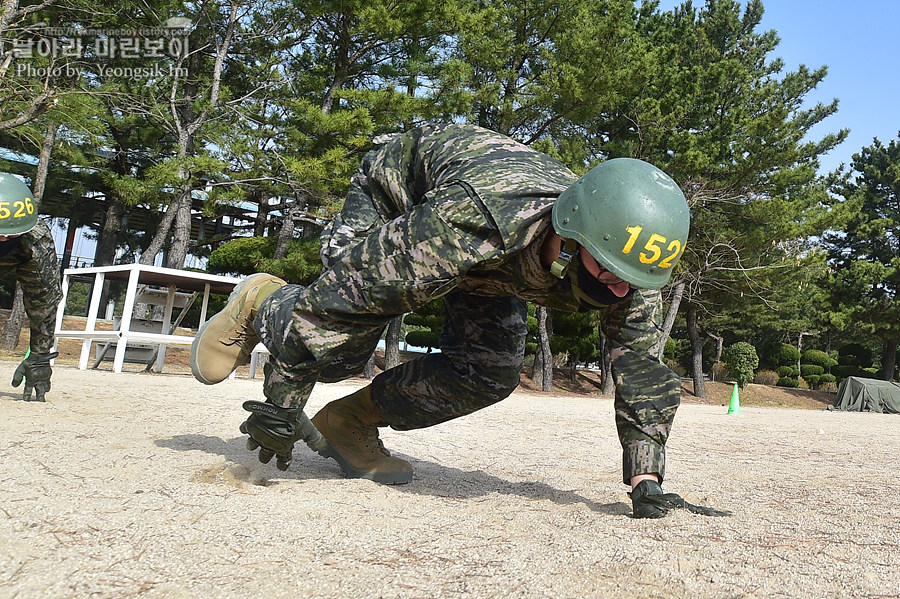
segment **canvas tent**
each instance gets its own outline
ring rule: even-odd
[[[900,414],[900,384],[894,382],[858,377],[848,377],[839,386],[834,406],[835,410],[856,411],[867,411]]]

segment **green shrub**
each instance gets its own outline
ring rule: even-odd
[[[771,386],[775,385],[779,379],[779,375],[775,371],[769,370],[761,370],[756,373],[753,383],[757,384]]]
[[[439,334],[429,330],[416,330],[407,332],[405,339],[408,344],[417,347],[435,348],[439,346]]]
[[[407,325],[417,327],[422,327],[437,332],[441,330],[443,324],[444,318],[442,314],[426,314],[424,315],[412,312],[405,315],[403,321]]]
[[[776,369],[776,371],[780,377],[787,377],[794,378],[799,377],[800,373],[799,369],[795,366],[781,366]]]
[[[809,387],[814,389],[817,388],[821,375],[810,374],[808,375],[803,375],[802,379],[808,383]]]
[[[812,364],[801,364],[800,369],[800,373],[803,377],[808,379],[808,375],[821,375],[825,373],[825,368],[821,366]]]
[[[796,347],[786,344],[780,343],[782,344],[774,344],[769,347],[770,354],[768,356],[768,360],[773,364],[780,366],[797,364],[800,358],[800,353]]]
[[[794,388],[798,387],[799,383],[797,379],[789,377],[780,377],[777,382],[777,386],[784,387]]]
[[[823,372],[832,366],[836,365],[838,363],[825,352],[820,350],[806,350],[801,354],[800,359],[801,365],[805,364],[821,366],[823,368]]]
[[[744,388],[753,378],[753,373],[760,363],[754,346],[746,342],[738,342],[726,348],[723,353],[722,358],[727,370],[729,376],[737,383],[740,388]]]
[[[833,383],[836,381],[836,377],[831,374],[824,374],[819,377],[819,384],[822,385],[829,383]]]

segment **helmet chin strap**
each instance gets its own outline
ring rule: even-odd
[[[582,263],[578,263],[575,269],[570,268],[578,250],[578,243],[571,239],[565,238],[563,248],[559,251],[559,255],[550,266],[551,273],[559,279],[569,278],[572,286],[572,290],[576,298],[588,309],[601,309],[625,300],[635,292],[632,288],[625,296],[621,297],[616,296],[609,287],[589,274]]]
[[[550,272],[559,279],[565,278],[571,262],[576,254],[578,243],[572,239],[564,238],[564,247],[560,249],[558,256],[550,266]]]

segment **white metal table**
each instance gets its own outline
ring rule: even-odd
[[[160,346],[157,362],[157,369],[161,370],[165,346],[190,346],[195,336],[176,335],[132,330],[132,323],[139,285],[151,285],[167,289],[162,331],[169,330],[177,290],[203,292],[200,321],[201,325],[206,321],[207,310],[210,293],[229,294],[242,279],[233,277],[137,264],[127,264],[110,266],[67,269],[63,272],[62,295],[57,315],[55,330],[55,338],[74,338],[83,340],[79,364],[79,369],[83,370],[87,368],[92,341],[116,341],[113,371],[117,373],[122,372],[127,344],[132,343],[156,344]],[[74,278],[81,278],[93,276],[93,287],[84,331],[62,328],[70,282]],[[126,294],[119,330],[97,330],[96,327],[101,298],[105,280],[127,281]]]

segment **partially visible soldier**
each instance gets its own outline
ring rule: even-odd
[[[367,154],[351,184],[342,213],[323,234],[322,255],[326,270],[308,287],[290,285],[268,274],[251,275],[235,289],[224,310],[206,322],[194,341],[191,356],[193,376],[208,385],[220,382],[245,361],[260,339],[271,353],[265,368],[265,403],[249,401],[243,407],[252,413],[240,427],[263,463],[276,456],[279,469],[287,469],[295,442],[302,439],[322,455],[337,460],[344,475],[397,485],[412,480],[412,465],[386,451],[378,435],[378,426],[404,430],[428,427],[473,412],[506,398],[519,383],[527,330],[527,302],[570,312],[596,310],[612,346],[616,421],[623,452],[623,482],[630,486],[635,517],[661,517],[676,506],[711,515],[722,515],[714,509],[688,505],[677,494],[664,494],[665,445],[680,399],[680,379],[656,360],[661,309],[659,289],[666,284],[686,245],[690,212],[681,190],[665,173],[645,162],[625,158],[606,161],[579,178],[557,161],[507,137],[475,126],[433,125],[412,129]],[[361,371],[390,320],[443,296],[447,312],[438,353],[427,354],[378,375],[369,386],[323,407],[310,422],[302,411],[316,381],[340,381]]]
[[[25,310],[30,322],[30,346],[28,355],[15,370],[11,383],[16,388],[25,380],[23,396],[24,401],[45,401],[45,396],[51,387],[50,381],[52,372],[50,361],[58,354],[52,353],[55,321],[58,305],[61,299],[60,276],[55,244],[48,226],[38,216],[32,194],[27,185],[13,175],[0,172],[0,276],[13,272],[22,289]]]

